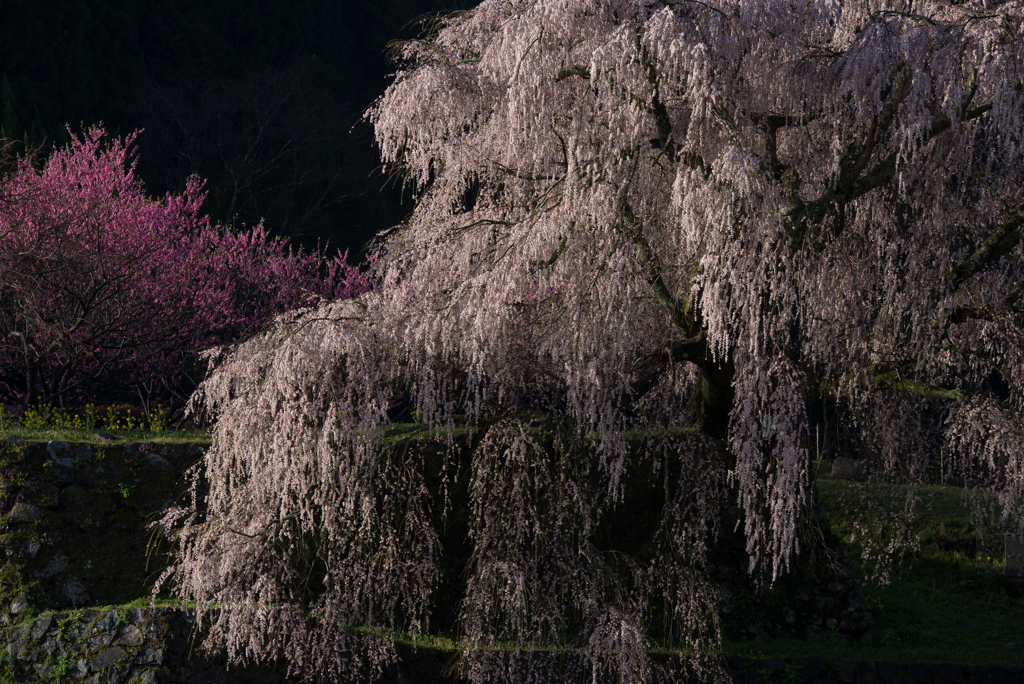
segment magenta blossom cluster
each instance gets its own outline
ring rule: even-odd
[[[293,251],[283,239],[271,239],[263,224],[242,232],[212,223],[199,212],[205,196],[200,178],[188,178],[183,192],[155,200],[147,197],[135,172],[134,135],[109,140],[102,128],[90,128],[39,166],[28,158],[8,159],[9,174],[0,182],[0,402],[73,405],[95,399],[181,404],[203,373],[199,352],[210,347],[231,344],[254,332],[275,315],[324,300],[352,298],[372,288],[370,281],[345,262],[346,254],[328,260],[323,252]]]

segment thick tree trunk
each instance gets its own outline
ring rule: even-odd
[[[698,378],[698,384],[690,398],[690,408],[692,413],[699,421],[699,426],[704,433],[715,439],[723,440],[727,438],[729,417],[734,397],[734,393],[732,385],[735,369],[730,360],[720,364],[709,363],[701,366]]]

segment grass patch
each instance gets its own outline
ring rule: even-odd
[[[832,479],[829,462],[821,463],[815,483],[832,527],[848,548],[855,576],[861,583],[880,633],[876,644],[812,644],[779,640],[765,644],[726,644],[727,651],[753,657],[817,657],[850,660],[890,660],[898,662],[952,662],[964,665],[1013,666],[1024,662],[1024,653],[1006,644],[1024,644],[1024,599],[1010,598],[1004,587],[1003,533],[998,519],[992,516],[972,516],[961,487],[938,485],[916,486],[919,498],[910,531],[918,541],[918,547],[896,558],[887,582],[879,582],[876,563],[861,559],[866,546],[870,557],[878,557],[870,548],[893,538],[893,531],[884,529],[891,521],[883,514],[888,510],[902,510],[910,488],[906,485],[882,485]]]
[[[46,406],[30,407],[24,410],[20,407],[0,406],[0,439],[19,439],[25,441],[60,441],[96,444],[116,444],[144,442],[173,443],[210,442],[210,429],[174,429],[169,426],[165,413],[158,407],[147,414],[140,409],[128,406],[115,406],[99,407],[89,404],[75,411]]]
[[[175,444],[180,443],[199,443],[208,445],[212,440],[209,430],[203,430],[153,431],[140,429],[104,430],[99,431],[110,435],[112,439],[102,439],[97,436],[97,430],[89,431],[81,429],[62,428],[31,429],[15,426],[0,431],[0,439],[18,439],[24,441],[32,441],[47,442],[51,440],[98,445],[115,445],[146,442]]]

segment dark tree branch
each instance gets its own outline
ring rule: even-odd
[[[865,175],[861,175],[866,167],[873,150],[877,148],[881,136],[887,132],[893,121],[899,105],[909,92],[912,82],[909,70],[904,69],[882,107],[880,115],[873,120],[870,129],[860,140],[849,147],[840,162],[840,174],[835,186],[817,199],[799,206],[790,213],[792,246],[794,250],[804,244],[813,229],[817,228],[830,211],[845,212],[845,205],[887,183],[895,174],[898,151],[894,151]],[[972,79],[973,90],[969,87],[964,100],[962,122],[978,118],[992,109],[992,103],[986,103],[973,108],[968,107],[977,89],[976,79]],[[920,142],[919,147],[952,127],[952,121],[944,113],[935,119]],[[837,237],[843,224],[839,221],[833,231],[833,237]]]
[[[632,377],[630,384],[628,400],[620,402],[620,405],[634,404],[651,390],[673,363],[690,362],[700,365],[707,364],[711,358],[705,334],[701,332],[695,337],[683,340],[673,340],[664,342],[654,351],[636,360],[631,368]]]
[[[868,377],[874,385],[896,391],[918,395],[933,399],[960,401],[963,397],[959,388],[949,389],[938,387],[912,379],[907,372],[899,368],[895,368],[887,364],[876,364],[868,368]],[[904,368],[909,368],[911,364],[905,364]]]
[[[547,268],[554,264],[555,262],[563,252],[567,242],[567,235],[561,235],[558,245],[551,255],[546,259],[530,261],[530,269],[531,273],[544,268]],[[570,230],[573,228],[570,224]]]
[[[896,152],[866,177],[861,176],[881,138],[888,130],[892,123],[899,105],[909,92],[912,85],[912,72],[904,66],[900,71],[895,84],[883,103],[881,113],[873,119],[868,131],[848,147],[839,164],[839,174],[834,186],[817,199],[807,203],[796,201],[790,212],[792,245],[795,250],[806,241],[810,232],[818,227],[830,211],[837,211],[841,214],[845,214],[845,205],[851,201],[889,180],[895,172]],[[891,169],[886,165],[891,159]],[[878,168],[885,168],[880,174]]]
[[[619,227],[622,234],[634,245],[646,279],[652,289],[655,298],[668,314],[674,326],[688,338],[695,336],[699,328],[689,307],[672,296],[661,275],[662,268],[656,256],[642,233],[640,220],[633,212],[625,196],[629,186],[620,193],[619,210]]]
[[[648,106],[648,110],[654,118],[658,133],[658,146],[672,162],[676,162],[676,146],[671,137],[672,126],[668,111],[660,96],[657,74],[652,61],[645,58],[646,75],[648,82],[653,91],[651,102]]]
[[[1024,292],[1024,283],[1019,283],[1013,287],[1005,299],[1004,302],[1006,306],[1016,311],[1016,305],[1020,298]]]
[[[960,348],[948,342],[942,345],[944,349],[950,350],[958,353],[964,356],[972,356],[982,361],[1001,376],[1007,384],[1008,388],[1019,398],[1024,398],[1011,375],[999,364],[994,361],[989,355],[973,350]]]
[[[555,80],[560,81],[573,76],[578,76],[587,80],[591,78],[590,71],[587,67],[580,65],[571,65],[560,69],[557,73]]]
[[[1021,236],[1021,228],[1024,224],[1024,211],[1019,211],[1006,215],[1005,221],[983,242],[982,246],[966,260],[954,268],[946,275],[945,279],[953,290],[958,288],[968,279],[980,271],[986,266],[1001,257],[1007,254],[1019,243]],[[1021,295],[1018,291],[1014,300]]]

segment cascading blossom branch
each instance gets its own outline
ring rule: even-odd
[[[369,113],[384,162],[418,191],[417,209],[404,224],[380,236],[375,292],[287,317],[225,358],[192,399],[217,413],[216,440],[204,464],[211,485],[204,504],[175,511],[164,525],[180,525],[180,559],[172,574],[181,597],[220,607],[211,638],[237,660],[285,655],[307,677],[382,663],[393,655],[386,635],[365,651],[347,625],[427,630],[442,548],[433,520],[451,503],[427,482],[466,483],[472,548],[459,621],[466,643],[467,671],[478,681],[523,675],[510,661],[475,649],[489,642],[577,644],[581,675],[639,681],[651,671],[646,652],[654,613],[671,623],[674,638],[705,653],[718,641],[714,589],[701,570],[730,486],[739,496],[752,571],[773,578],[792,566],[808,501],[807,403],[825,400],[903,406],[942,414],[948,447],[968,479],[977,475],[998,489],[1016,530],[1024,531],[1021,509],[1022,251],[1022,2],[786,1],[486,0],[474,10],[443,18],[433,34],[401,47],[402,71]],[[596,544],[596,531],[625,491],[643,478],[667,502],[651,543],[657,557],[647,565]],[[406,390],[448,454],[442,466],[412,450],[396,451],[380,438],[396,388]],[[686,439],[665,436],[631,457],[624,434],[628,426],[691,426]],[[868,433],[893,434],[905,412],[866,411]],[[458,415],[480,431],[468,457],[449,435]],[[880,465],[887,478],[921,473],[921,453],[905,468],[890,449]],[[554,428],[557,450],[541,449],[525,416]],[[542,419],[519,404],[539,385],[548,399]]]

